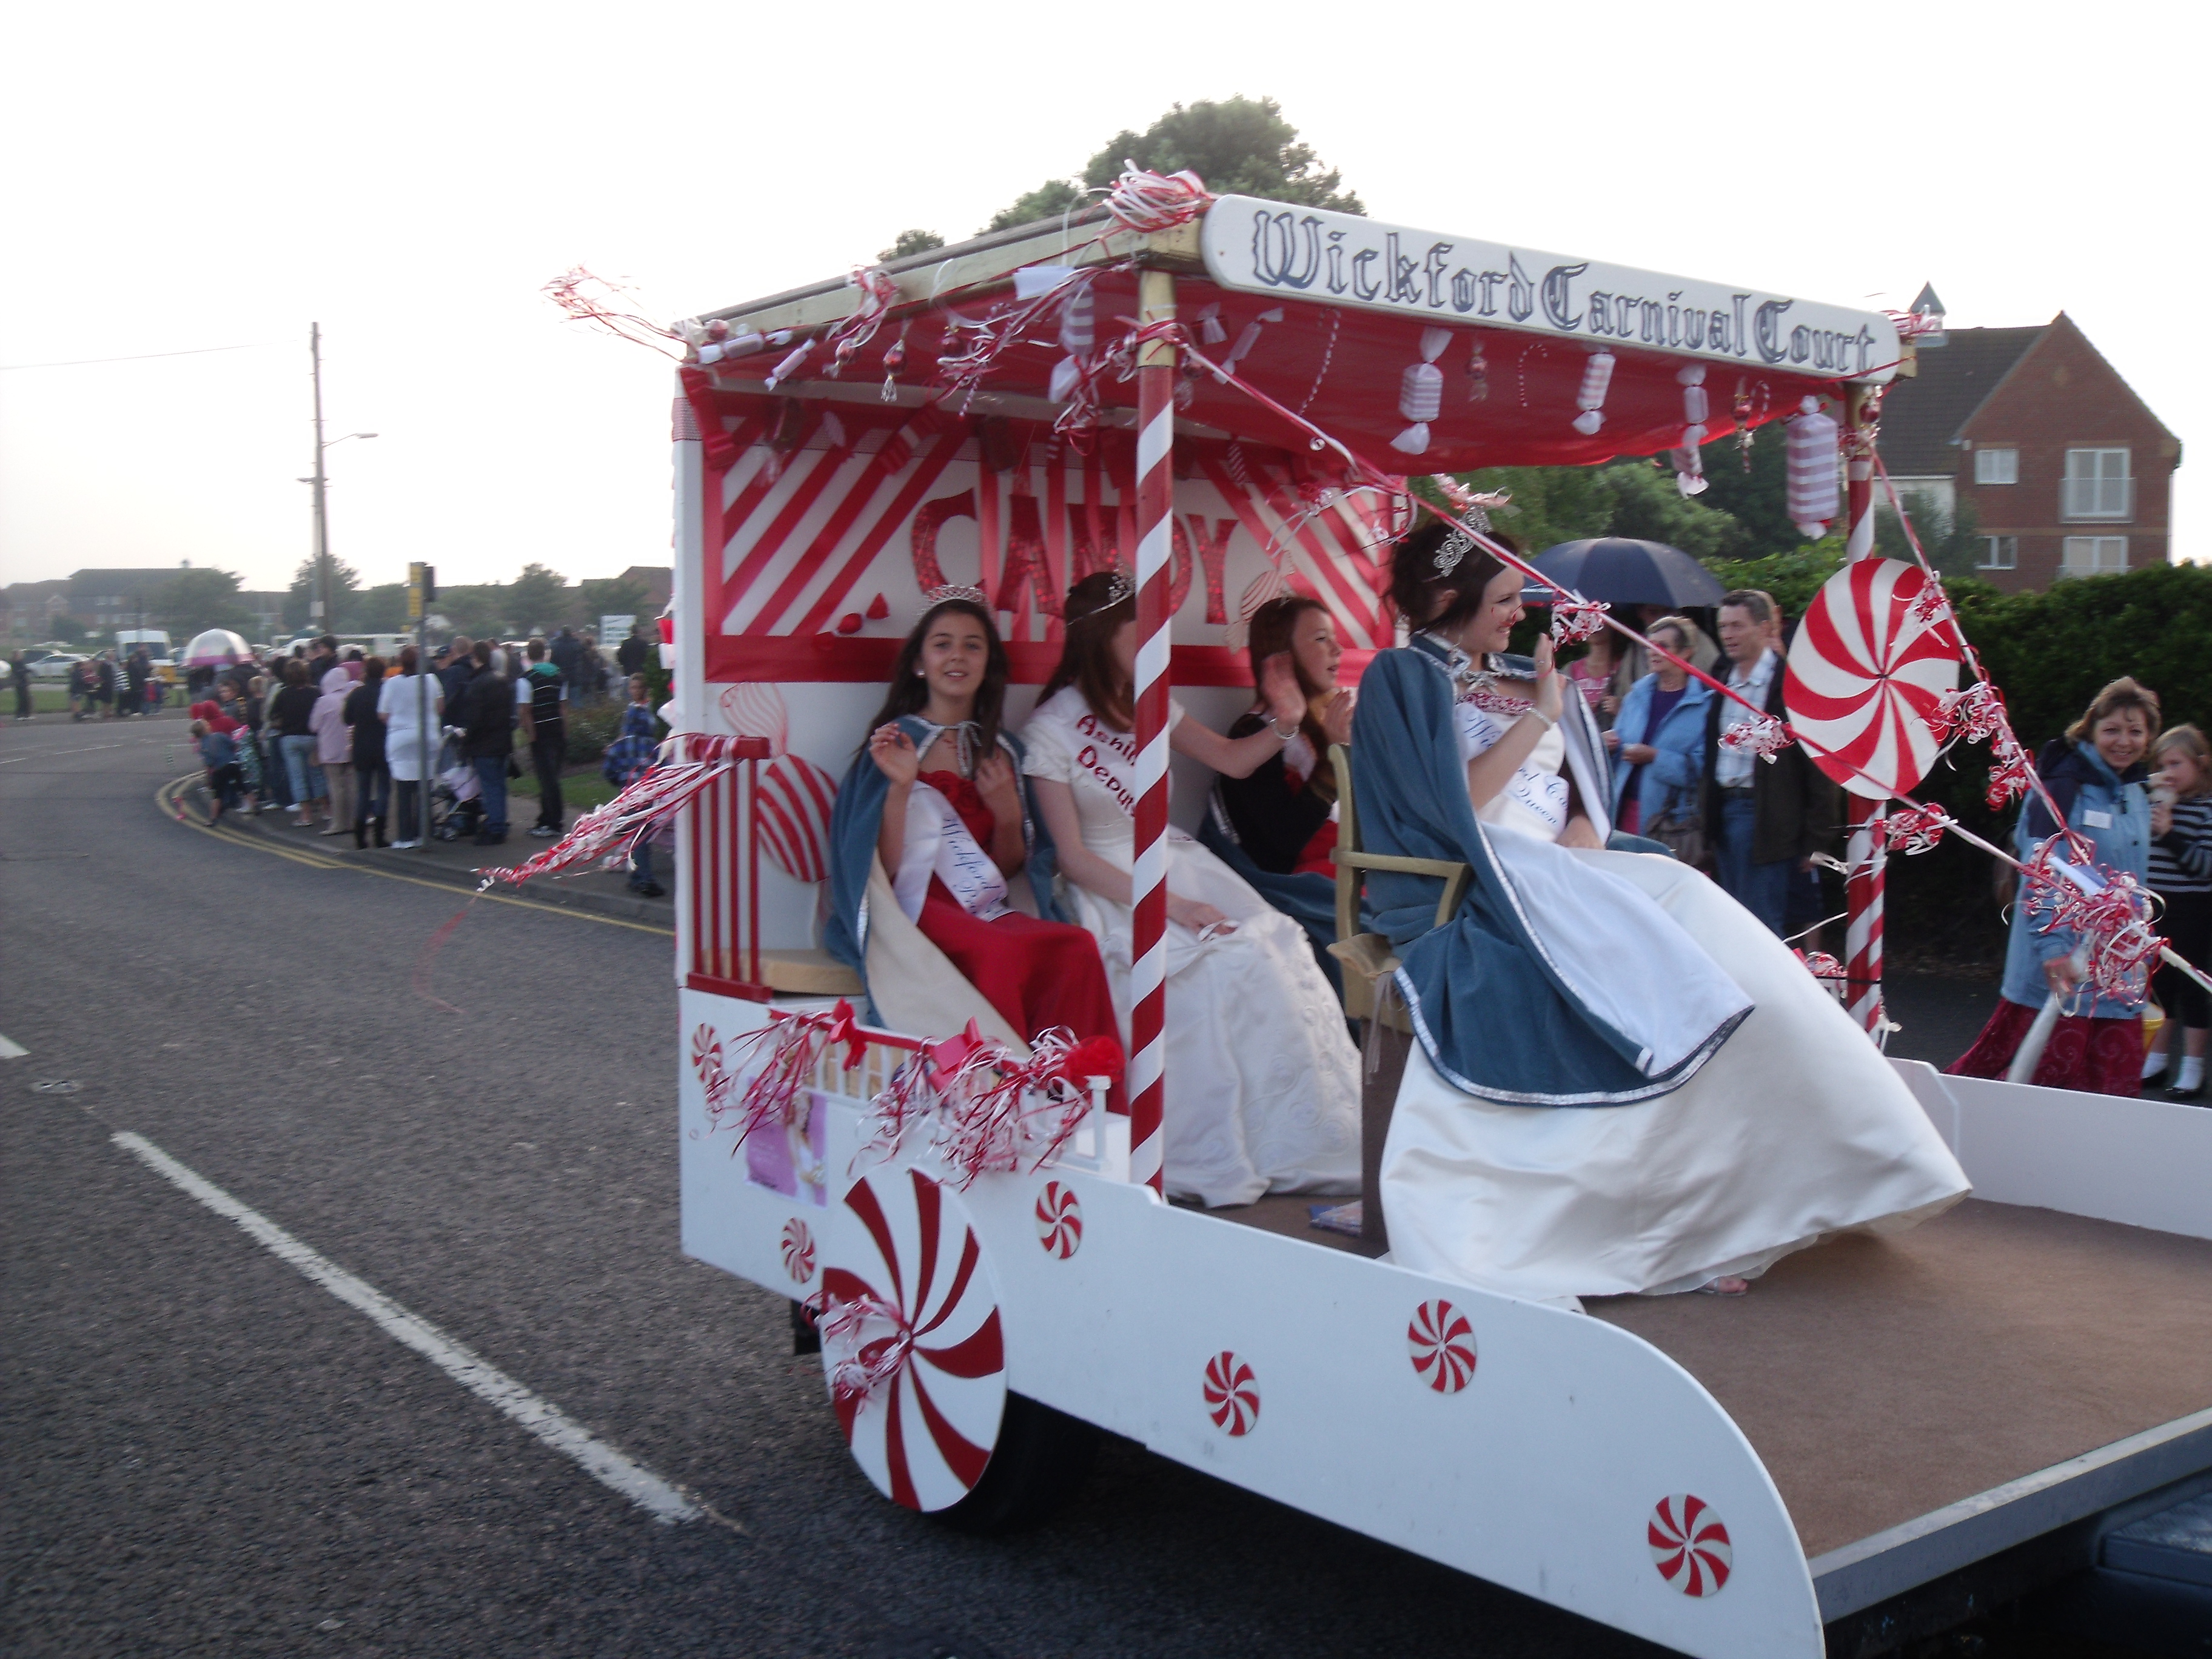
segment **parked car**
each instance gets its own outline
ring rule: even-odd
[[[87,659],[83,653],[54,652],[35,659],[30,664],[30,672],[34,678],[53,680],[65,679],[74,665]]]

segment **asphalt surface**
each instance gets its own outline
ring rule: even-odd
[[[192,763],[179,720],[102,726],[42,720],[0,737],[0,1029],[28,1054],[0,1062],[0,1650],[10,1654],[989,1656],[1536,1655],[1603,1659],[1659,1650],[1288,1510],[1115,1441],[1069,1508],[1044,1528],[1006,1540],[968,1539],[882,1501],[846,1455],[814,1358],[793,1357],[784,1302],[682,1256],[678,1245],[675,1002],[668,934],[647,923],[576,909],[475,902],[452,887],[370,874],[390,862],[307,859],[179,824],[153,798]],[[678,1526],[655,1522],[114,1143],[121,1132],[143,1138],[461,1344],[711,1511]]]

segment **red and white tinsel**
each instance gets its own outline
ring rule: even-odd
[[[1124,1062],[1118,1044],[1106,1036],[1078,1041],[1066,1028],[1052,1028],[1033,1037],[1029,1058],[1018,1058],[1004,1043],[983,1035],[973,1021],[955,1037],[924,1043],[916,1059],[904,1065],[873,1101],[864,1156],[890,1157],[916,1125],[929,1124],[929,1151],[955,1173],[954,1186],[963,1191],[983,1174],[1033,1171],[1049,1160],[1075,1132],[1091,1109],[1091,1079],[1119,1077]]]
[[[1748,753],[1770,763],[1795,740],[1787,727],[1773,715],[1760,713],[1725,729],[1720,735],[1720,744],[1729,750]]]

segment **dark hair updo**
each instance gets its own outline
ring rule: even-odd
[[[1431,629],[1448,630],[1466,621],[1480,608],[1486,586],[1505,566],[1496,556],[1480,545],[1466,548],[1449,572],[1437,568],[1437,556],[1456,527],[1432,516],[1398,539],[1392,553],[1389,595],[1395,607],[1413,632]],[[1518,555],[1518,544],[1504,533],[1492,531],[1488,538]]]

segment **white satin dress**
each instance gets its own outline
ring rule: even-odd
[[[1782,1256],[1845,1230],[1902,1231],[1950,1206],[1969,1190],[1960,1166],[1887,1061],[1785,945],[1702,873],[1665,856],[1559,848],[1556,838],[1565,822],[1565,744],[1551,730],[1510,783],[1478,814],[1537,936],[1571,983],[1595,958],[1685,933],[1712,969],[1652,975],[1613,1016],[1624,1031],[1644,1024],[1661,1044],[1669,1018],[1704,1018],[1747,997],[1753,1011],[1681,1088],[1648,1101],[1610,1107],[1522,1107],[1492,1103],[1449,1086],[1417,1042],[1411,1050],[1384,1150],[1380,1184],[1394,1262],[1486,1289],[1569,1306],[1585,1295],[1684,1292],[1723,1274],[1754,1278]],[[1486,750],[1510,720],[1457,704],[1463,760]]]
[[[1171,828],[1166,839],[1168,889],[1176,896],[1212,904],[1237,922],[1235,932],[1206,941],[1172,921],[1167,923],[1164,1095],[1164,1184],[1170,1196],[1196,1198],[1209,1206],[1244,1204],[1272,1193],[1352,1194],[1359,1190],[1359,1065],[1340,1001],[1315,963],[1304,932],[1195,841]],[[1113,794],[1076,763],[1058,726],[1035,721],[1023,733],[1028,775],[1070,785],[1085,848],[1124,872],[1133,868],[1133,821]],[[1133,910],[1066,880],[1063,902],[1099,942],[1126,1049],[1129,1047]]]

